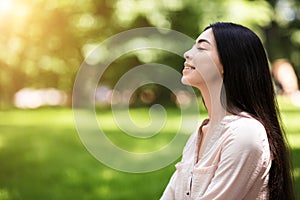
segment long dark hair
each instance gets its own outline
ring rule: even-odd
[[[270,71],[267,56],[263,46],[258,36],[252,30],[240,25],[231,23],[219,22],[207,27],[205,30],[212,28],[218,51],[220,60],[223,66],[224,72],[223,86],[225,87],[226,103],[225,108],[229,113],[237,114],[242,111],[246,111],[263,124],[266,130],[270,147],[272,158],[272,163],[269,176],[269,198],[272,200],[280,200],[282,199],[291,200],[295,199],[293,184],[292,168],[289,150],[286,140],[284,131],[280,123],[280,116],[274,90]]]

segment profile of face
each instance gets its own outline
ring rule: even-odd
[[[184,64],[184,68],[182,72],[183,75],[181,80],[183,84],[193,86],[199,88],[204,86],[208,87],[217,82],[222,81],[223,67],[220,61],[216,44],[212,28],[209,28],[200,34],[200,36],[196,39],[195,43],[190,50],[184,53],[185,62]]]

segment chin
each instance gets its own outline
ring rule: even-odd
[[[192,84],[184,77],[181,78],[181,83],[185,85],[192,86]]]

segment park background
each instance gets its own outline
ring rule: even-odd
[[[151,26],[175,30],[194,38],[209,24],[218,21],[230,21],[248,26],[260,36],[266,48],[271,65],[276,59],[284,59],[289,62],[298,78],[300,74],[300,2],[293,0],[216,0],[95,0],[0,0],[0,150],[0,200],[22,199],[27,200],[37,199],[41,200],[72,199],[84,200],[95,199],[159,199],[173,171],[175,162],[157,171],[140,174],[125,173],[111,169],[94,158],[85,148],[80,140],[75,127],[72,110],[72,91],[76,75],[83,61],[92,50],[104,40],[118,33],[135,28]],[[115,84],[123,74],[136,66],[151,62],[161,63],[171,67],[181,73],[184,58],[161,51],[143,51],[131,53],[115,60],[101,78],[101,85],[97,99],[97,118],[106,122],[103,128],[114,143],[129,150],[149,151],[159,147],[153,144],[167,143],[174,135],[172,127],[163,131],[154,141],[132,141],[113,123],[109,96]],[[291,92],[286,92],[278,88],[278,100],[283,122],[292,151],[297,192],[300,200],[300,111],[299,88]],[[168,112],[168,120],[176,122],[178,115],[178,107],[170,91],[157,85],[145,85],[137,90],[132,98],[131,107],[132,118],[142,123],[149,123],[148,108],[157,103],[163,104]],[[207,114],[201,106],[201,118]],[[281,76],[291,79],[292,75],[288,73]]]

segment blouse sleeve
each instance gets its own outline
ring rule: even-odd
[[[253,193],[253,184],[259,191],[254,192],[257,196],[262,185],[261,177],[265,173],[263,169],[266,155],[269,153],[266,133],[264,127],[258,122],[255,123],[244,124],[237,126],[231,135],[225,141],[223,145],[219,163],[214,176],[203,196],[199,197],[199,199],[204,200],[219,199],[217,200],[240,199],[244,199],[251,189]]]

